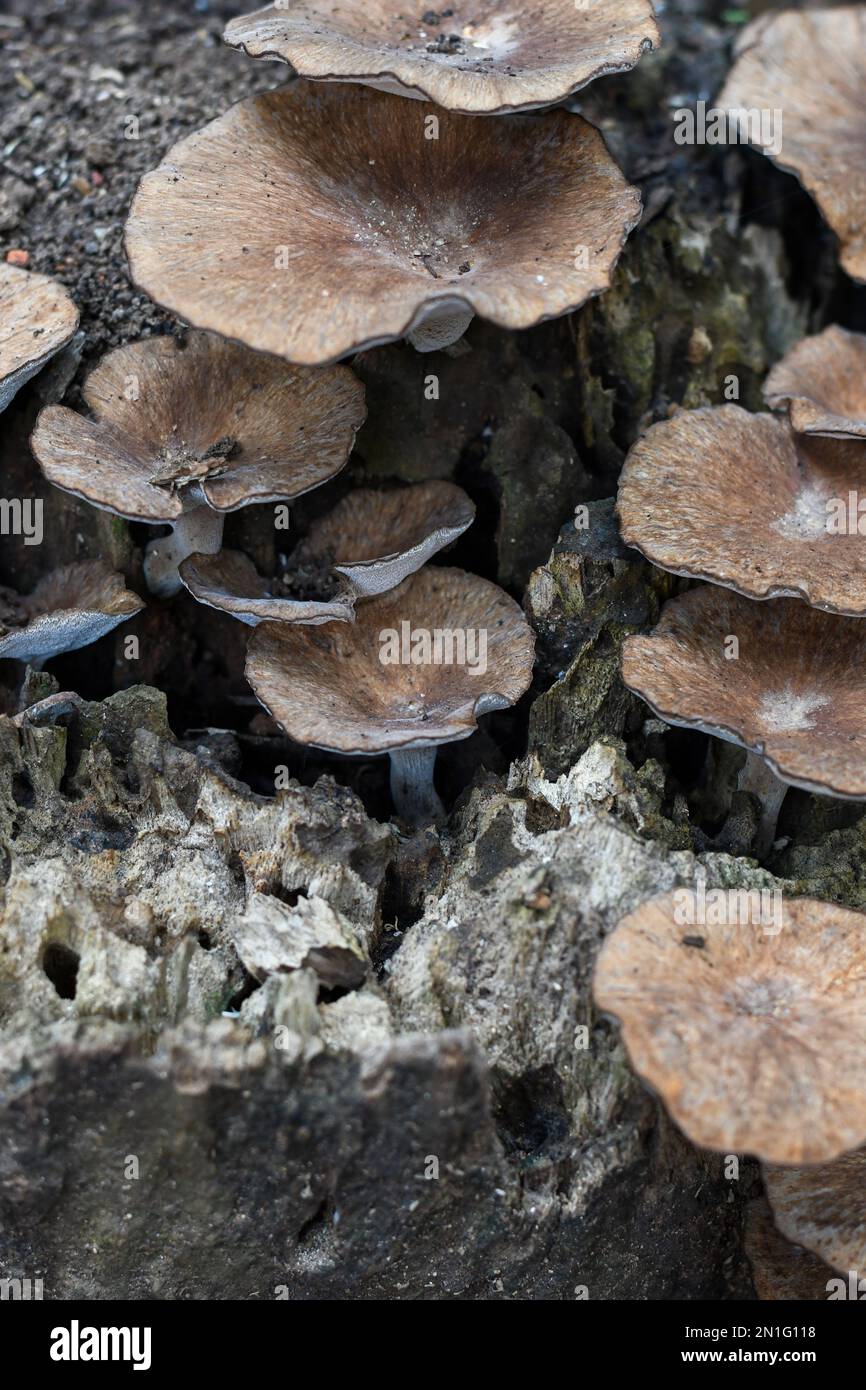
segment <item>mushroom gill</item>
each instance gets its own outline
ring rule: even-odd
[[[8,590],[0,592],[0,659],[14,659],[36,667],[62,653],[78,649],[93,643],[145,606],[139,596],[126,589],[122,575],[111,571],[101,560],[88,560],[52,570],[41,579],[31,594],[18,597]]]
[[[475,519],[475,508],[464,490],[450,482],[433,480],[392,490],[358,489],[349,494],[329,514],[313,524],[308,535],[294,553],[294,560],[326,562],[347,579],[355,593],[366,599],[390,591],[465,532]]]
[[[859,1271],[866,1276],[866,1150],[862,1149],[841,1156],[829,1163],[806,1167],[781,1167],[770,1164],[762,1165],[767,1196],[778,1228],[790,1240],[812,1252],[838,1271]]]
[[[133,280],[149,295],[193,323],[297,363],[323,365],[365,348],[408,336],[424,352],[456,342],[475,313],[506,328],[523,328],[572,311],[607,287],[622,246],[640,216],[640,198],[613,162],[599,133],[580,118],[562,111],[485,123],[360,87],[299,83],[246,100],[176,146],[140,184],[127,225],[126,242]]]
[[[548,0],[544,5],[512,0],[486,0],[484,6],[453,0],[441,11],[419,5],[413,14],[401,13],[391,0],[365,0],[364,4],[348,5],[338,0],[300,0],[289,6],[283,1],[231,21],[223,34],[226,42],[255,58],[282,59],[302,77],[319,81],[356,82],[409,97],[428,99],[444,108],[464,113],[487,114],[530,109],[560,102],[600,75],[630,70],[660,39],[650,0]]]

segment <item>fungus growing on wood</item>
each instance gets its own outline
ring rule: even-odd
[[[337,580],[329,585],[318,572],[306,583],[303,574],[289,574],[285,581],[262,578],[250,559],[241,552],[224,550],[215,555],[192,555],[181,564],[179,571],[182,582],[196,600],[214,608],[223,610],[253,627],[264,621],[272,621],[316,625],[338,621],[348,622],[353,620],[355,600],[346,583]]]
[[[226,42],[253,57],[283,60],[302,76],[317,81],[356,82],[405,96],[430,100],[447,109],[479,115],[524,110],[558,103],[600,75],[633,69],[643,53],[658,45],[659,35],[650,0],[611,0],[578,4],[573,0],[550,0],[542,6],[505,0],[489,0],[481,9],[463,0],[453,0],[441,10],[419,4],[410,18],[389,0],[368,0],[364,5],[348,5],[337,0],[296,0],[292,4],[278,3],[231,21],[223,34]]]
[[[0,263],[0,412],[7,407],[18,390],[72,339],[79,324],[78,310],[65,289],[50,277],[25,270],[6,263]]]
[[[390,754],[391,786],[398,814],[410,824],[430,824],[444,814],[433,784],[436,749],[441,744],[467,738],[475,731],[479,716],[514,704],[531,684],[535,639],[520,607],[493,583],[456,569],[430,567],[413,574],[397,588],[358,607],[355,624],[312,629],[269,623],[259,626],[249,645],[246,675],[258,698],[294,741],[348,755]]]
[[[649,635],[628,637],[623,647],[622,680],[666,722],[698,730],[740,745],[750,752],[739,785],[757,795],[763,809],[757,852],[762,856],[772,844],[778,813],[788,785],[799,786],[813,793],[866,800],[866,625],[786,599],[756,604],[724,589],[704,585],[666,603],[657,626]]]
[[[269,975],[289,972],[305,968],[313,969],[326,989],[354,989],[364,981],[369,965],[349,921],[322,898],[301,896],[292,907],[266,893],[255,892],[250,894],[244,911],[237,921],[232,934],[237,952],[246,968],[255,979],[262,981]]]
[[[441,113],[364,88],[297,84],[245,100],[175,147],[139,187],[127,224],[126,243],[133,279],[147,294],[191,322],[298,363],[320,366],[367,347],[407,337],[424,352],[458,341],[474,314],[515,330],[570,312],[608,286],[613,266],[640,213],[640,194],[628,185],[594,127],[563,111],[490,123]],[[425,122],[436,120],[438,138],[425,138]]]
[[[170,535],[150,541],[144,565],[150,590],[164,597],[180,589],[178,566],[189,554],[215,554],[221,547],[225,514],[253,503],[289,501],[327,481],[344,467],[365,414],[363,387],[345,367],[313,374],[204,333],[191,333],[185,340],[157,336],[111,351],[88,377],[83,393],[94,419],[54,405],[40,412],[31,446],[45,476],[55,485],[124,518],[172,527]]]
[[[820,334],[802,339],[770,372],[764,384],[764,398],[771,409],[787,409],[792,427],[799,433],[833,437],[866,438],[866,335],[850,332],[835,325],[827,328]]]
[[[749,1153],[776,1164],[827,1163],[866,1139],[866,916],[814,899],[790,899],[782,903],[780,931],[769,931],[739,909],[740,895],[732,890],[729,910],[695,914],[695,890],[682,888],[645,903],[622,920],[603,945],[595,969],[594,993],[598,1007],[620,1020],[623,1041],[634,1069],[657,1093],[674,1120],[694,1144],[726,1153]]]
[[[735,63],[717,100],[720,107],[741,114],[740,128],[749,142],[767,154],[781,169],[793,173],[814,199],[826,221],[839,239],[841,265],[855,280],[866,280],[866,187],[862,175],[866,122],[863,93],[866,82],[866,9],[860,4],[823,9],[787,11],[763,15],[742,31],[735,50]]]
[[[68,565],[51,571],[41,579],[31,594],[20,596],[8,589],[0,589],[0,659],[15,659],[36,667],[55,656],[92,644],[145,606],[137,595],[126,588],[121,574],[113,572],[101,561],[91,560]]]
[[[765,1164],[763,1170],[766,1192],[779,1230],[791,1240],[811,1251],[837,1270],[866,1272],[866,1150],[862,1149],[845,1154],[828,1163],[804,1168],[791,1168]]]
[[[672,419],[652,426],[629,452],[620,479],[617,506],[623,540],[664,570],[730,587],[752,599],[792,596],[829,611],[857,616],[866,614],[866,496],[861,514],[859,492],[866,477],[866,441],[797,435],[787,422],[766,414],[753,415],[735,405],[678,412]]]
[[[460,487],[445,481],[430,481],[392,490],[358,489],[347,496],[326,516],[314,524],[294,555],[297,559],[328,564],[345,577],[359,597],[373,597],[394,588],[467,530],[475,518],[475,506]]]

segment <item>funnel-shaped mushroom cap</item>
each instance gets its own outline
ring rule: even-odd
[[[709,903],[702,913],[699,893],[684,888],[644,904],[620,923],[602,947],[596,966],[594,992],[599,1007],[620,1019],[624,1043],[636,1072],[656,1090],[674,1120],[696,1145],[729,1153],[748,1152],[775,1163],[827,1162],[866,1139],[866,915],[805,898],[781,903],[781,927],[757,905],[761,895],[755,891],[752,909],[743,910],[739,893],[722,894],[726,905]]]
[[[839,1271],[856,1270],[866,1274],[866,1149],[842,1155],[832,1163],[806,1168],[783,1168],[767,1164],[763,1169],[766,1191],[778,1227],[789,1239],[813,1252]]]
[[[791,424],[796,432],[823,436],[866,438],[866,335],[850,332],[837,326],[831,326],[818,335],[801,340],[771,371],[764,384],[764,398],[772,409],[788,409]]]
[[[816,610],[789,599],[757,605],[723,589],[702,586],[668,602],[652,634],[628,638],[624,644],[622,670],[625,683],[669,723],[702,730],[761,754],[781,780],[814,792],[855,799],[866,799],[866,624]]]
[[[736,60],[717,102],[728,111],[739,110],[748,118],[748,142],[761,149],[781,168],[794,174],[816,201],[823,216],[839,239],[841,265],[853,278],[866,281],[866,183],[863,176],[866,135],[866,7],[859,5],[834,8],[790,11],[762,16],[743,31],[736,47]],[[774,113],[773,122],[761,120],[761,112]]]
[[[13,602],[0,598],[0,659],[13,659],[34,664],[93,643],[145,606],[138,596],[125,588],[122,575],[111,571],[102,561],[86,561],[59,568],[42,578],[33,592]]]
[[[368,598],[389,591],[423,566],[432,556],[457,539],[473,522],[476,509],[464,491],[452,483],[433,481],[389,491],[359,489],[348,495],[332,512],[313,525],[306,540],[296,549],[296,558],[325,560],[347,578],[358,595]]]
[[[291,367],[281,360],[259,354],[206,333],[192,333],[183,341],[167,336],[150,338],[109,352],[88,377],[83,394],[94,420],[59,406],[41,411],[31,445],[45,476],[55,485],[122,516],[152,523],[174,521],[192,500],[224,513],[252,503],[292,499],[327,481],[344,467],[365,414],[363,387],[346,367],[317,373]]]
[[[453,111],[491,114],[554,104],[602,74],[625,71],[635,66],[643,52],[657,45],[659,36],[650,0],[549,0],[543,6],[532,0],[488,0],[482,5],[453,0],[440,13],[419,3],[408,18],[392,0],[367,0],[362,4],[347,4],[340,0],[285,0],[228,23],[224,40],[252,56],[285,60],[302,76],[315,80],[360,82],[407,96],[426,98]]]
[[[800,597],[816,607],[852,615],[866,614],[866,547],[858,527],[857,493],[866,498],[866,443],[859,440],[834,440],[796,434],[787,422],[768,415],[753,415],[734,405],[680,412],[671,419],[651,427],[630,451],[620,478],[617,507],[623,539],[664,570],[728,586],[751,598]]]
[[[573,310],[609,285],[611,270],[640,212],[640,195],[626,183],[595,128],[564,111],[491,123],[439,112],[439,139],[424,138],[431,108],[360,88],[297,84],[244,101],[173,149],[160,167],[143,179],[132,207],[125,237],[133,278],[150,296],[194,323],[293,361],[315,365],[334,361],[350,352],[403,337],[434,317],[476,313],[507,328],[523,328]]]
[[[250,559],[241,552],[225,550],[213,555],[193,555],[182,563],[179,570],[183,584],[198,601],[231,614],[251,626],[267,621],[315,625],[337,621],[351,622],[354,614],[354,596],[345,585],[335,584],[336,593],[330,598],[296,598],[279,595],[279,586],[261,576]]]
[[[69,342],[78,327],[79,317],[77,308],[63,287],[51,278],[0,262],[0,410],[5,409],[21,386],[38,372],[45,363]]]
[[[534,655],[534,637],[520,607],[493,583],[456,569],[430,567],[410,577],[400,587],[359,607],[354,625],[312,630],[276,624],[262,625],[251,638],[245,675],[262,703],[295,741],[346,754],[382,753],[397,749],[428,748],[472,735],[479,715],[514,704],[530,685]]]

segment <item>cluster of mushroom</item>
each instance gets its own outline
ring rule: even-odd
[[[178,145],[140,185],[126,227],[126,246],[134,281],[196,328],[186,339],[162,338],[120,348],[100,362],[83,391],[91,419],[57,406],[42,411],[33,438],[33,451],[50,482],[120,516],[169,528],[146,547],[145,576],[152,592],[166,598],[179,588],[257,628],[249,644],[247,675],[258,697],[292,738],[337,752],[391,754],[394,801],[407,820],[431,821],[441,812],[432,778],[436,745],[471,734],[481,713],[513,704],[530,685],[535,641],[519,606],[497,587],[473,575],[424,564],[470,526],[475,509],[460,488],[437,481],[394,492],[355,491],[313,528],[273,577],[261,577],[246,555],[221,550],[225,514],[253,503],[290,502],[343,469],[364,416],[363,390],[340,358],[404,336],[418,350],[454,349],[476,312],[505,327],[522,328],[573,310],[604,288],[641,205],[593,127],[561,110],[527,118],[518,114],[561,101],[600,73],[629,69],[658,38],[650,0],[622,0],[613,19],[599,6],[552,0],[535,17],[493,0],[481,18],[460,1],[411,21],[380,0],[354,12],[329,0],[275,6],[229,24],[225,40],[254,56],[280,58],[295,72],[289,86],[245,101]],[[484,659],[467,663],[465,647],[480,638]],[[383,653],[391,634],[400,649],[392,659]]]
[[[781,415],[749,413],[734,404],[681,413],[650,428],[629,453],[620,479],[618,509],[623,538],[661,568],[715,585],[693,589],[669,602],[654,633],[625,642],[623,678],[663,719],[735,742],[749,750],[740,785],[760,796],[762,820],[756,848],[760,857],[772,847],[780,805],[788,785],[843,798],[866,799],[866,722],[864,718],[866,617],[866,522],[858,498],[866,476],[866,339],[834,327],[799,343],[766,379],[765,398]]]
[[[866,495],[866,337],[833,326],[796,344],[764,382],[768,413],[753,415],[734,405],[678,413],[649,429],[629,453],[621,476],[617,506],[623,539],[663,569],[702,583],[668,602],[654,631],[624,643],[623,679],[662,719],[737,743],[748,751],[740,785],[761,799],[758,856],[771,849],[786,786],[863,801],[866,792]],[[630,1060],[692,1142],[728,1154],[747,1151],[761,1159],[770,1214],[752,1219],[748,1244],[761,1296],[786,1297],[808,1277],[825,1298],[866,1262],[866,915],[816,900],[783,900],[781,893],[709,890],[703,880],[641,905],[621,921],[600,952],[593,983],[597,1005],[619,1020]],[[843,267],[855,278],[866,279],[863,185],[842,174],[846,151],[862,146],[862,84],[866,69],[866,10],[853,7],[765,16],[746,31],[720,102],[725,108],[785,108],[785,162],[812,191],[841,242]],[[840,119],[818,123],[810,91],[833,92]],[[778,1233],[820,1258],[798,1267]]]

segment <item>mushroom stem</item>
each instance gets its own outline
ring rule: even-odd
[[[448,348],[460,341],[474,318],[474,313],[469,307],[443,303],[428,308],[422,317],[407,334],[407,341],[420,352],[427,353]]]
[[[170,597],[183,587],[177,567],[192,554],[216,554],[221,550],[224,525],[224,514],[216,511],[207,505],[201,505],[183,513],[173,522],[171,534],[151,540],[147,547],[144,563],[144,574],[151,592],[160,597]]]
[[[761,860],[769,853],[775,840],[778,817],[788,788],[787,784],[781,781],[764,760],[754,752],[749,751],[739,775],[738,784],[739,790],[747,792],[757,797],[761,810],[758,831],[754,848],[756,856]]]
[[[390,782],[393,801],[400,818],[412,827],[421,827],[441,822],[445,819],[444,807],[435,790],[433,778],[437,750],[434,746],[424,748],[392,750],[390,754]]]

